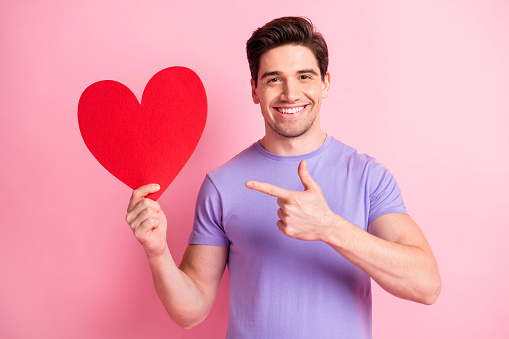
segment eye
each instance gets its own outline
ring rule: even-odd
[[[311,76],[307,75],[301,75],[300,78],[302,80],[310,80],[311,78]]]
[[[269,79],[268,79],[267,83],[275,83],[279,81],[279,79],[277,78],[271,78]]]

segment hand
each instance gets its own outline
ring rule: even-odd
[[[148,256],[157,256],[162,255],[167,245],[166,235],[167,227],[167,220],[159,204],[155,201],[144,197],[150,193],[156,192],[161,188],[156,184],[149,184],[141,187],[133,191],[127,211],[126,220],[130,226],[135,236],[143,246]]]
[[[328,238],[328,234],[331,226],[333,227],[341,218],[330,210],[318,184],[312,179],[308,171],[306,162],[304,160],[299,164],[298,173],[304,187],[304,191],[293,191],[284,189],[271,184],[252,181],[246,182],[246,187],[278,198],[277,203],[280,207],[276,213],[280,219],[276,224],[280,231],[289,237],[307,241],[320,240],[324,241]]]

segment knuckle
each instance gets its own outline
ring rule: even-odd
[[[143,231],[139,228],[135,228],[137,229],[133,229],[133,233],[136,238],[139,239],[142,237]]]
[[[287,200],[286,200],[282,198],[278,198],[277,200],[277,204],[281,207],[285,207],[283,206],[289,205],[287,204],[291,201]]]
[[[285,213],[288,214],[295,213],[296,208],[296,204],[287,204],[289,205],[285,205],[284,208]]]
[[[268,186],[268,193],[271,195],[276,195],[276,189],[274,187],[270,186],[269,188]]]
[[[136,190],[135,190],[131,193],[130,199],[131,203],[136,197]]]
[[[276,225],[280,230],[281,231],[284,233],[283,231],[284,227],[284,223],[280,220],[279,219],[276,223]]]
[[[143,222],[137,227],[133,230],[136,236],[146,233],[147,229],[153,228],[149,219],[148,219]]]
[[[295,237],[296,233],[295,229],[294,228],[287,225],[286,226],[283,231],[287,236],[291,237]]]
[[[131,201],[134,201],[138,199],[142,196],[142,192],[141,194],[140,189],[137,189],[133,191],[131,195]]]
[[[158,215],[159,216],[157,211],[152,208],[147,208],[147,213],[148,217],[156,219],[158,219]]]
[[[146,219],[144,223],[144,227],[148,228],[152,228],[154,226],[158,224],[158,220],[156,218],[150,217]]]
[[[150,207],[151,203],[150,205],[150,200],[148,199],[144,199],[140,202],[143,204],[141,205],[147,208],[148,207]]]
[[[146,208],[143,213],[145,218],[148,219],[154,217],[154,214],[152,209],[150,208]]]

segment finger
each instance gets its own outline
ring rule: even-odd
[[[154,210],[154,209],[150,208],[146,208],[137,214],[131,214],[131,219],[133,220],[130,220],[129,225],[133,231],[136,227],[137,228],[147,220],[150,219],[159,219],[159,213]]]
[[[246,187],[272,196],[284,199],[289,199],[291,196],[291,191],[287,190],[271,184],[254,181],[251,180],[246,182]]]
[[[160,213],[161,209],[160,205],[156,202],[150,199],[145,198],[147,199],[142,199],[131,211],[127,213],[126,218],[126,222],[130,224],[140,215],[143,211],[148,210],[154,211],[155,214]]]
[[[311,190],[316,189],[317,185],[315,181],[314,181],[309,173],[307,166],[306,160],[302,160],[299,165],[298,169],[298,173],[305,190]]]
[[[289,201],[281,198],[278,198],[277,201],[278,206],[282,208],[289,203]]]
[[[286,225],[282,222],[284,221],[278,220],[276,224],[276,225],[282,233],[287,234],[284,232]]]
[[[131,224],[131,222],[139,216],[142,212],[147,211],[154,212],[151,214],[153,214],[157,215],[161,210],[160,206],[157,202],[147,198],[141,201],[126,215],[126,219],[127,223]]]
[[[145,196],[151,193],[155,193],[155,192],[159,191],[160,187],[158,184],[149,184],[139,187],[138,189],[134,190],[131,196],[127,211],[129,212],[141,201],[142,201]]]
[[[159,219],[151,218],[145,220],[135,229],[132,230],[137,238],[141,238],[143,234],[147,232],[158,228],[160,223]]]
[[[285,215],[282,209],[281,208],[277,210],[277,215],[282,222],[284,223],[284,221],[283,221],[285,217]]]

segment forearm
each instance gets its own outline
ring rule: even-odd
[[[304,160],[299,165],[298,172],[305,191],[291,191],[266,183],[251,181],[246,182],[247,187],[278,198],[277,203],[280,208],[277,211],[278,220],[276,224],[280,231],[289,237],[305,241],[322,241],[328,244],[344,257],[366,273],[390,293],[399,297],[431,305],[437,298],[441,288],[441,283],[437,265],[431,250],[423,234],[417,224],[407,215],[399,213],[388,213],[373,220],[369,226],[371,234],[354,225],[333,212],[329,207],[319,185],[311,178]]]
[[[365,231],[343,219],[339,218],[337,223],[331,227],[324,241],[344,257],[365,272],[383,288],[390,293],[398,297],[426,304],[433,304],[440,293],[441,285],[437,264],[431,251],[412,245],[388,241],[375,236]]]
[[[207,303],[206,296],[197,284],[185,273],[178,267],[174,261],[167,247],[162,256],[154,257],[148,257],[156,290],[159,297],[163,305],[174,322],[184,329],[188,329],[200,323],[205,318],[208,313],[210,308]]]
[[[181,327],[187,329],[199,324],[206,317],[212,306],[226,263],[228,252],[228,247],[201,246],[197,245],[188,247],[182,259],[181,268],[177,267],[168,248],[167,241],[167,219],[159,204],[151,199],[145,198],[147,194],[157,192],[160,187],[155,184],[148,184],[133,191],[128,208],[126,219],[135,236],[144,248],[150,265],[156,290],[163,305],[172,319]]]

